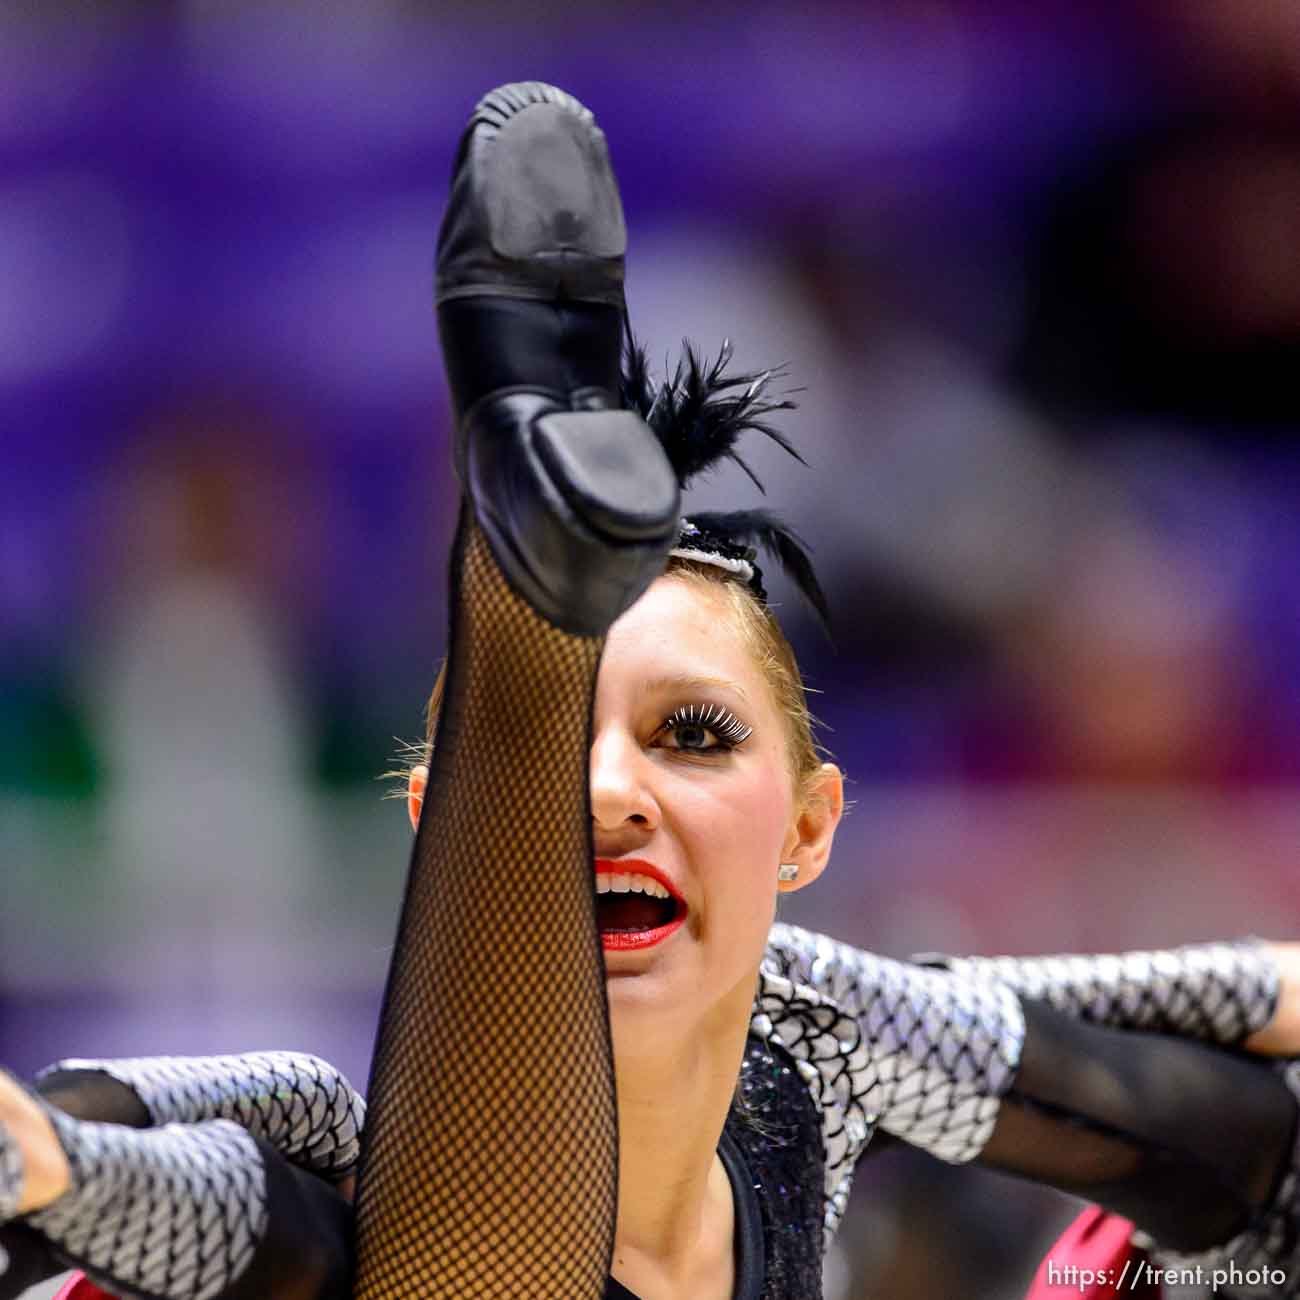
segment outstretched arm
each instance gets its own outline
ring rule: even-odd
[[[1300,1055],[1300,944],[1246,939],[1109,955],[1074,955],[1035,957],[930,957],[917,959],[923,964],[937,965],[964,979],[1002,984],[1031,999],[1045,1002],[1060,1012],[1107,1027],[1170,1033],[1273,1055]]]
[[[1170,1036],[1120,1033],[1067,1017],[1040,1003],[1025,1001],[1026,1035],[1015,1078],[1001,1100],[994,1131],[978,1158],[980,1163],[1058,1187],[1119,1212],[1136,1223],[1160,1263],[1200,1264],[1206,1274],[1228,1265],[1272,1279],[1265,1288],[1248,1295],[1300,1295],[1296,1242],[1300,1229],[1300,1151],[1297,1147],[1297,1118],[1300,1113],[1300,1063],[1270,1064]]]
[[[792,927],[776,926],[760,986],[758,1029],[770,1031],[797,1059],[823,1111],[830,1226],[846,1194],[851,1168],[876,1126],[953,1163],[974,1160],[1090,1198],[1131,1218],[1163,1248],[1189,1252],[1230,1250],[1241,1267],[1268,1260],[1299,1287],[1300,1276],[1286,1258],[1300,1226],[1295,1159],[1298,1073],[1182,1037],[1105,1028],[1013,991],[996,980],[892,961]]]

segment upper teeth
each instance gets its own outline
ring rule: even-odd
[[[652,878],[639,874],[602,873],[596,877],[595,885],[597,894],[637,892],[660,898],[669,898],[670,894],[667,888]]]

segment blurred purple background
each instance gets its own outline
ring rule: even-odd
[[[688,336],[710,350],[730,336],[742,367],[784,363],[801,405],[788,423],[812,470],[752,446],[769,498],[811,541],[837,616],[834,649],[775,584],[855,805],[824,883],[790,900],[785,916],[884,952],[1106,950],[1249,932],[1294,937],[1300,922],[1300,441],[1300,15],[1291,0],[1141,0],[1128,6],[937,0],[923,4],[569,7],[562,23],[492,5],[252,6],[191,3],[7,6],[0,25],[0,1059],[24,1072],[58,1056],[297,1047],[325,1054],[363,1082],[409,845],[403,808],[380,799],[399,737],[414,739],[443,642],[445,557],[456,506],[431,298],[433,243],[458,130],[479,93],[504,80],[550,79],[587,101],[608,133],[630,223],[629,298],[635,328],[662,361]],[[827,1297],[1018,1296],[1068,1205],[1026,1186],[891,1151],[867,1162],[827,1280]],[[755,504],[739,473],[721,473],[692,496],[695,506]]]

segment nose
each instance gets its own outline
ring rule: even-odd
[[[610,832],[631,827],[652,830],[659,824],[659,809],[652,790],[647,783],[648,772],[644,756],[634,737],[621,729],[607,728],[597,732],[590,751],[590,791],[593,822],[596,830]]]

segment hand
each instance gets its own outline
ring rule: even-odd
[[[1300,942],[1266,943],[1263,948],[1275,963],[1279,972],[1279,989],[1276,1011],[1271,1021],[1263,1028],[1247,1038],[1243,1045],[1248,1051],[1273,1056],[1300,1056]]]
[[[0,1071],[0,1129],[20,1152],[23,1168],[23,1182],[17,1206],[17,1214],[27,1214],[47,1207],[70,1188],[70,1171],[67,1159],[47,1116],[38,1103],[8,1075]]]

